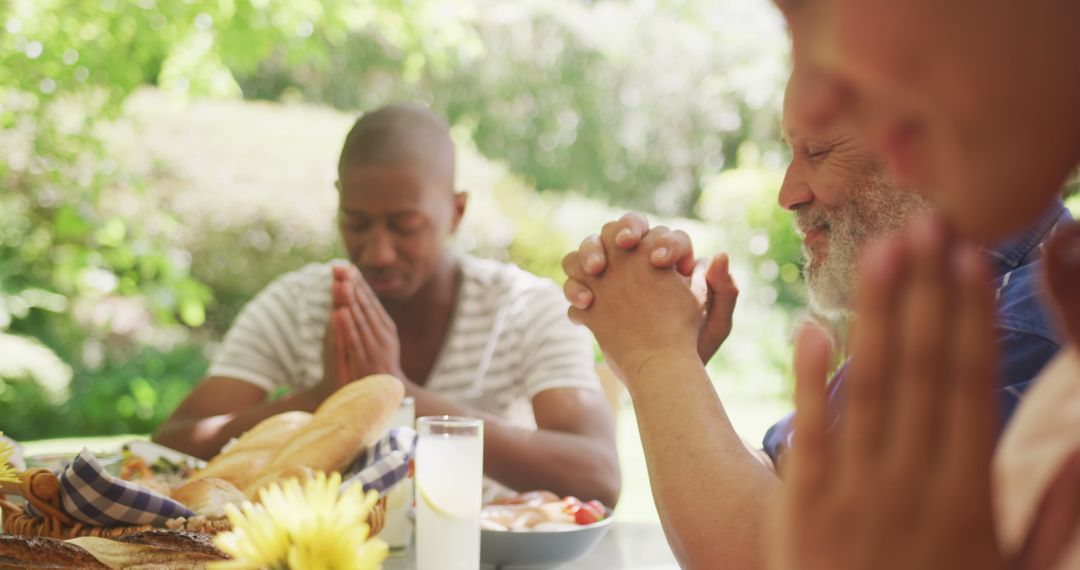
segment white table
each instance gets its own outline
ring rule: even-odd
[[[555,570],[679,570],[679,567],[667,543],[661,527],[654,524],[616,522],[595,549],[582,559],[559,567]],[[387,559],[383,566],[384,570],[414,570],[414,559],[410,556]]]

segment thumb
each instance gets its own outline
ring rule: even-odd
[[[730,334],[732,327],[732,317],[738,294],[738,290],[729,271],[729,260],[726,254],[722,253],[714,256],[705,272],[705,281],[707,285],[705,308],[705,319],[698,343],[698,352],[703,362],[708,362]]]
[[[719,318],[729,323],[738,297],[739,291],[729,269],[730,261],[727,253],[720,253],[713,257],[706,272],[705,279],[708,286],[708,318],[710,322]]]
[[[1047,245],[1045,255],[1045,270],[1046,280],[1064,326],[1065,331],[1074,343],[1080,343],[1080,288],[1075,285],[1080,282],[1080,224],[1058,229],[1057,235]]]

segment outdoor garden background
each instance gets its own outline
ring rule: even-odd
[[[740,433],[753,442],[789,407],[790,332],[805,300],[791,215],[777,207],[776,195],[789,154],[779,136],[780,103],[788,69],[787,38],[780,17],[765,0],[0,0],[0,430],[20,440],[150,433],[203,375],[213,350],[244,303],[278,274],[341,255],[334,222],[336,157],[344,136],[357,114],[396,100],[423,102],[448,118],[460,152],[459,186],[472,194],[458,249],[508,260],[561,283],[560,257],[603,223],[634,208],[690,233],[700,254],[728,251],[741,292],[733,333],[709,368]],[[632,409],[625,400],[618,423],[625,484],[621,517],[654,518]]]

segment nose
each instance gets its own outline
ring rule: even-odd
[[[384,267],[393,263],[396,258],[396,254],[393,239],[386,228],[377,226],[371,229],[364,244],[361,256],[361,265],[365,267]]]
[[[811,203],[814,199],[814,195],[807,181],[805,174],[806,167],[805,163],[806,159],[796,154],[785,174],[778,196],[778,202],[781,207],[790,211],[794,211]]]

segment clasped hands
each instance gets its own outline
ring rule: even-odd
[[[369,375],[380,373],[392,374],[405,382],[400,360],[400,342],[395,324],[361,274],[353,265],[335,265],[333,269],[332,296],[333,302],[331,315],[324,338],[323,354],[324,370],[323,388],[331,392],[351,382]]]
[[[587,326],[593,333],[609,361],[624,371],[636,368],[650,353],[671,348],[695,350],[702,362],[710,359],[730,333],[738,290],[730,274],[727,254],[719,254],[708,260],[694,260],[691,241],[686,233],[661,226],[650,229],[645,216],[631,213],[605,225],[600,234],[585,239],[579,248],[564,257],[563,268],[568,277],[563,291],[571,305],[569,316],[572,321]]]

